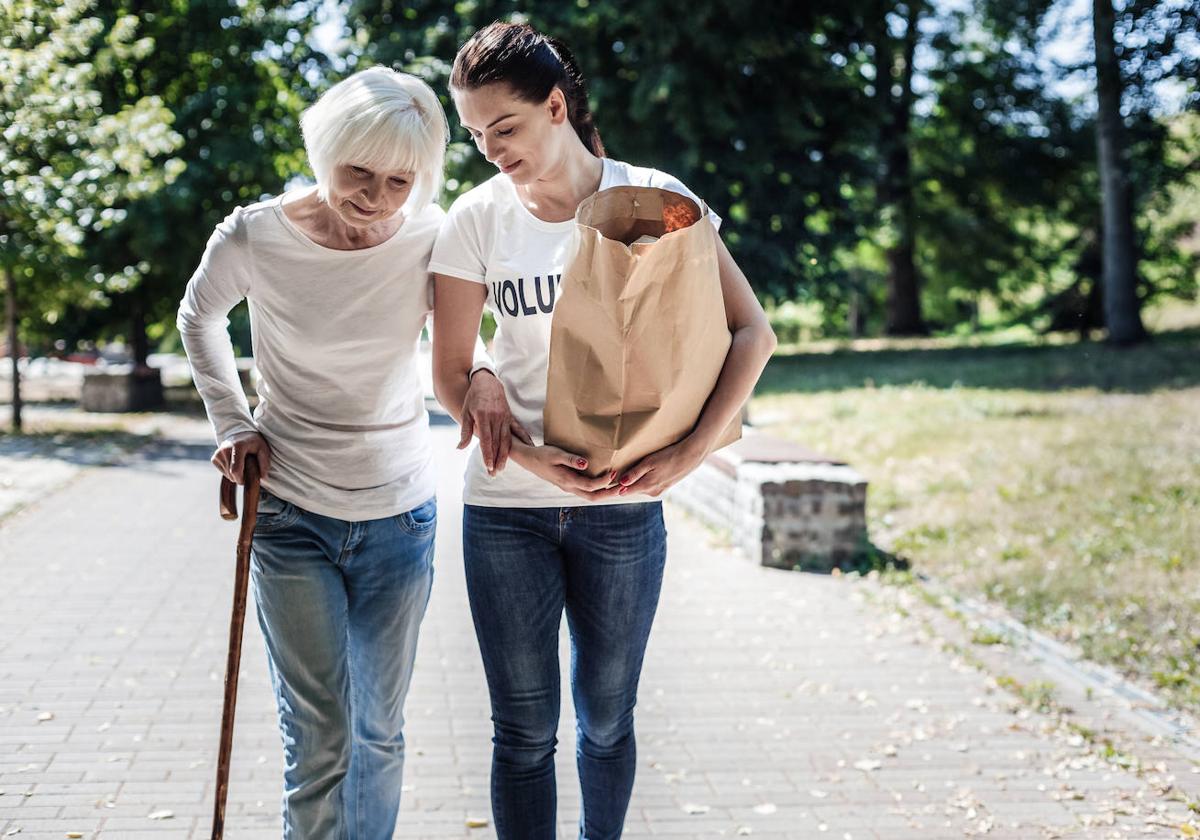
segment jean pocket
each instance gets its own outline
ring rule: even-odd
[[[422,504],[410,510],[396,516],[395,520],[404,531],[413,536],[424,536],[429,534],[435,529],[437,520],[437,507],[435,498],[431,498]]]
[[[299,509],[291,503],[277,497],[264,490],[260,494],[255,525],[256,532],[272,531],[284,527],[292,522],[298,517]]]

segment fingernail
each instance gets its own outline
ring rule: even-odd
[[[628,493],[629,488],[624,486],[619,490],[619,495],[624,495]]]
[[[616,471],[610,471],[608,478],[609,482],[611,483],[616,480],[616,475],[617,475]]]
[[[580,468],[584,468],[588,465],[585,459],[581,458],[577,460],[577,464]]]
[[[624,484],[628,484],[630,480],[630,476],[627,474],[620,478],[620,483],[624,485]]]

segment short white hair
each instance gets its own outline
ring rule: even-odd
[[[404,207],[409,214],[418,212],[437,198],[441,188],[445,155],[449,134],[446,115],[434,91],[419,78],[384,67],[375,67],[355,73],[326,91],[301,117],[301,127],[308,157],[316,179],[319,199],[327,201],[331,175],[337,166],[356,165],[375,171],[401,171],[414,173],[413,187]]]

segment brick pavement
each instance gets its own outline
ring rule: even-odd
[[[717,544],[697,525],[671,510],[668,578],[644,673],[639,711],[639,772],[626,837],[904,838],[1179,837],[1188,811],[1173,797],[1182,790],[1196,800],[1197,767],[1172,778],[1128,772],[1061,721],[1026,708],[932,634],[914,606],[873,582],[760,569]],[[161,443],[117,466],[90,469],[46,498],[9,517],[0,530],[0,837],[188,840],[207,836],[235,531],[216,516],[216,476],[207,462],[206,429],[197,423],[193,442]],[[453,451],[454,429],[436,427],[442,485],[436,580],[407,709],[409,754],[398,838],[491,838],[487,792],[490,729],[483,678],[465,599],[458,531],[462,454]],[[227,834],[232,840],[277,839],[280,753],[259,630],[251,619],[247,631]],[[573,837],[578,805],[570,702],[565,696],[559,754],[561,837]]]

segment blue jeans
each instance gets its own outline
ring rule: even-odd
[[[577,763],[582,792],[581,839],[612,840],[620,837],[633,786],[636,762],[633,714],[645,649],[658,602],[665,562],[666,534],[660,502],[568,508],[496,508],[466,505],[464,511],[464,559],[469,599],[490,693],[494,729],[491,792],[494,823],[499,840],[553,840],[556,836],[556,790],[554,760],[560,705],[559,626],[565,608],[571,640],[571,687],[577,718]]]
[[[410,682],[420,623],[426,608],[432,583],[436,503],[433,498],[411,511],[383,519],[351,523],[310,512],[263,492],[254,535],[251,569],[259,622],[265,638],[285,754],[283,814],[285,840],[391,840],[399,807],[404,756],[403,705]]]

